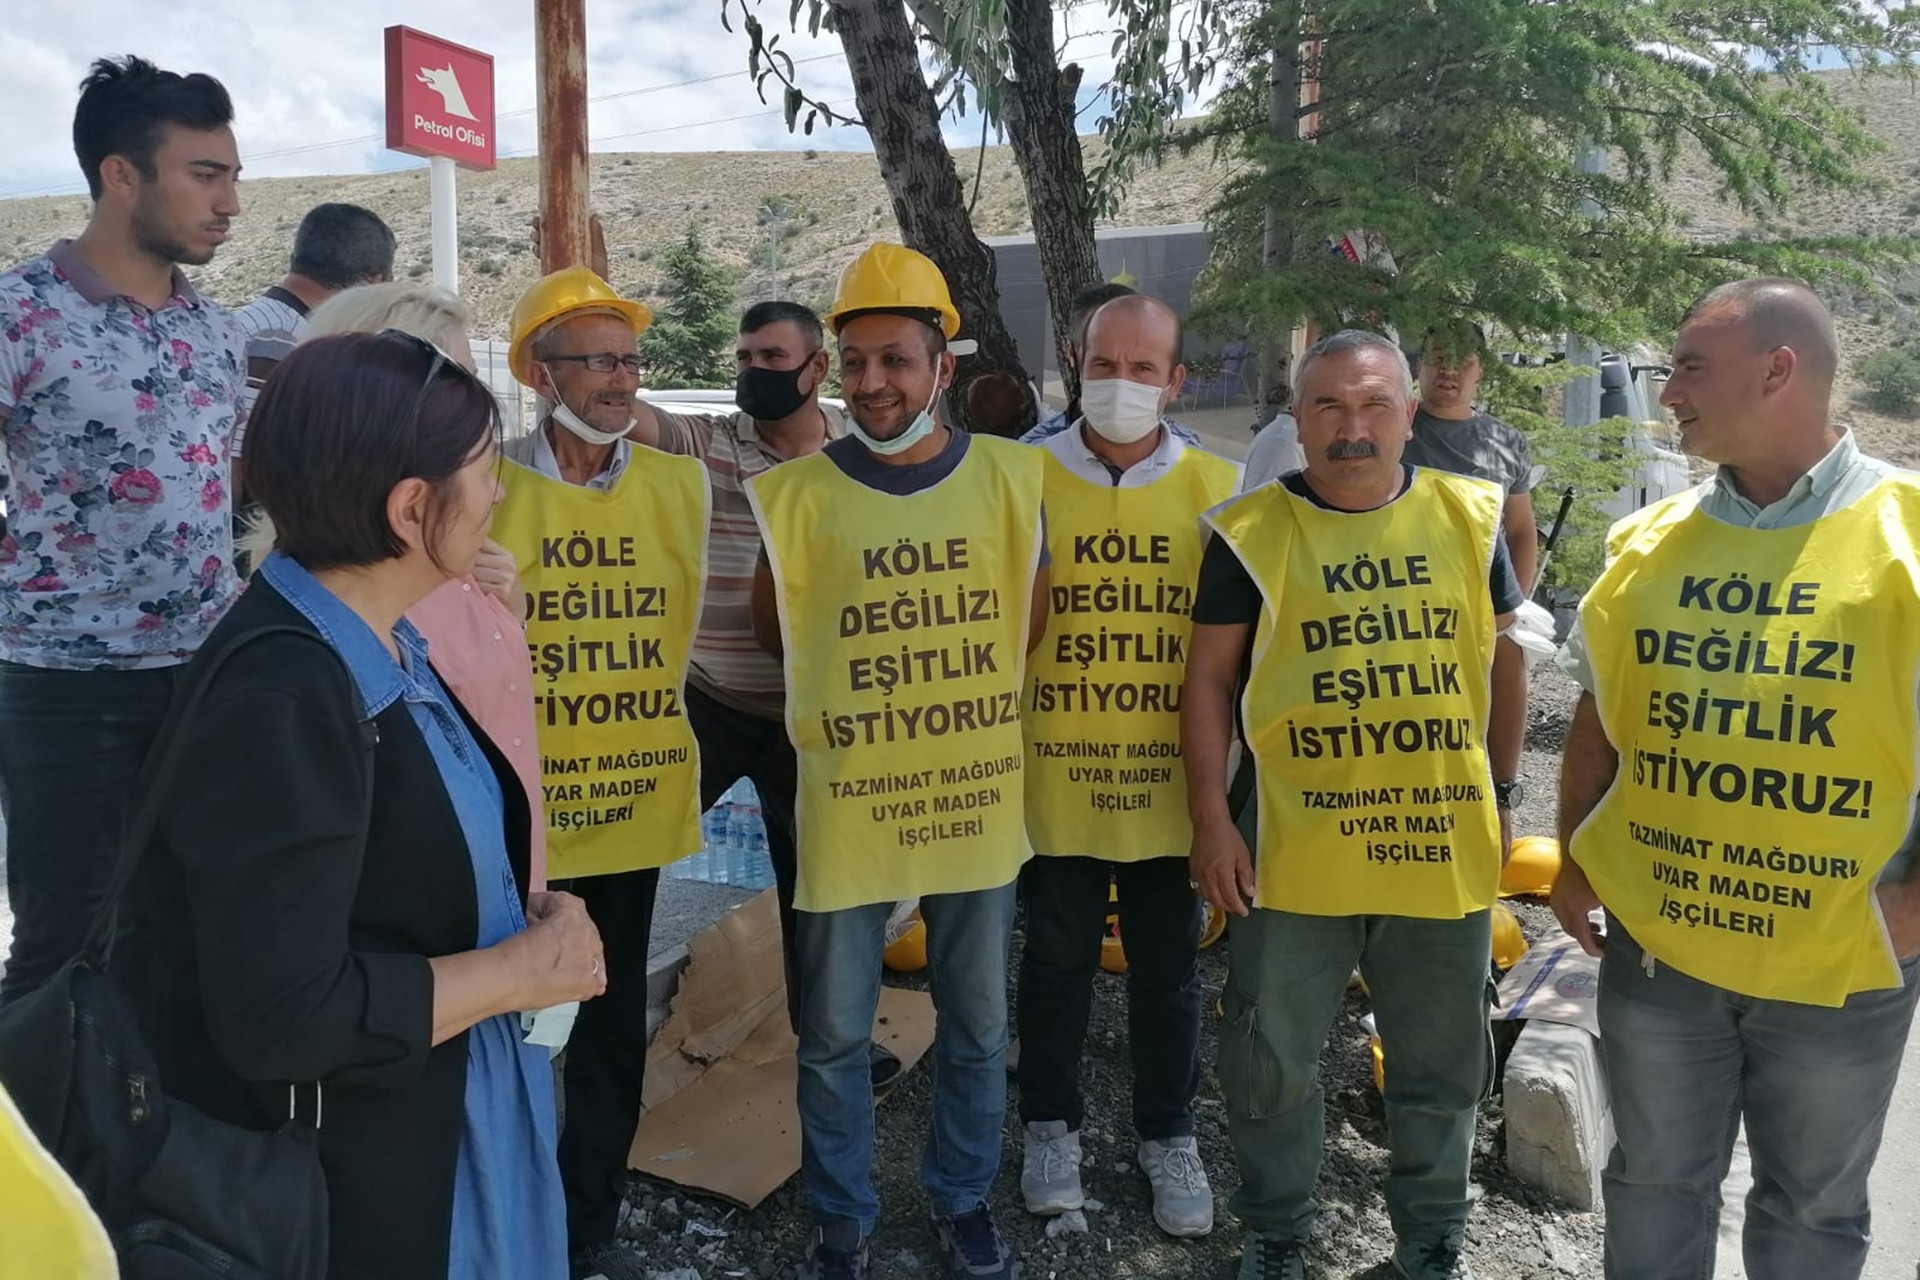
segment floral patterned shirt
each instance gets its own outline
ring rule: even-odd
[[[201,297],[176,270],[171,298],[157,311],[119,294],[63,239],[45,255],[0,274],[0,411],[8,471],[7,536],[0,543],[0,659],[38,667],[66,669],[129,669],[175,665],[190,658],[236,595],[228,484],[230,443],[239,427],[246,369],[242,333],[229,311]]]

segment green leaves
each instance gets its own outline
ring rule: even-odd
[[[731,386],[734,380],[731,352],[735,336],[737,301],[733,273],[709,255],[697,228],[690,224],[682,237],[660,255],[664,278],[658,290],[663,298],[656,321],[642,338],[642,353],[648,364],[650,381],[655,385],[679,388],[711,388]]]

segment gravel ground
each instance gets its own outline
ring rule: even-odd
[[[1240,1253],[1240,1230],[1224,1204],[1237,1184],[1214,1063],[1218,1020],[1204,1022],[1199,1138],[1220,1207],[1215,1232],[1201,1241],[1176,1241],[1161,1235],[1151,1222],[1148,1185],[1134,1163],[1135,1138],[1127,1122],[1130,1092],[1123,978],[1102,973],[1099,977],[1083,1073],[1090,1115],[1082,1135],[1086,1192],[1104,1207],[1087,1213],[1089,1232],[1047,1237],[1045,1220],[1029,1217],[1018,1203],[1020,1143],[1016,1109],[1008,1110],[1002,1171],[992,1198],[998,1219],[1024,1264],[1026,1280],[1103,1280],[1108,1277],[1230,1278]],[[1315,1280],[1386,1280],[1392,1238],[1379,1188],[1388,1160],[1382,1104],[1371,1083],[1366,1034],[1358,1024],[1366,1003],[1356,990],[1340,1010],[1321,1063],[1328,1099],[1326,1157],[1318,1194],[1323,1210],[1314,1252]],[[751,1213],[636,1175],[623,1229],[659,1280],[789,1279],[807,1241],[807,1214],[796,1177]],[[1483,1109],[1473,1165],[1479,1200],[1468,1226],[1469,1257],[1480,1280],[1586,1280],[1600,1276],[1600,1215],[1561,1210],[1507,1176],[1502,1151],[1498,1097]],[[876,1275],[894,1280],[942,1275],[926,1221],[928,1207],[918,1180],[918,1163],[932,1102],[928,1075],[919,1068],[882,1104],[874,1172],[884,1211],[872,1246]],[[1534,676],[1526,766],[1530,792],[1518,815],[1517,834],[1551,833],[1559,752],[1576,693],[1571,682],[1550,669]],[[1225,946],[1202,954],[1209,1008],[1225,980]],[[1524,926],[1536,936],[1552,925],[1545,905],[1519,904]]]

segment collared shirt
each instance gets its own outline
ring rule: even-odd
[[[206,300],[176,270],[169,299],[157,310],[119,294],[63,239],[45,255],[0,274],[0,402],[10,486],[7,535],[0,543],[0,658],[37,667],[79,670],[175,666],[191,657],[237,594],[228,485],[230,445],[240,423],[245,374],[243,339],[229,312]]]
[[[557,1130],[551,1068],[545,1049],[524,1044],[517,1014],[501,1014],[469,1028],[463,1132],[456,1163],[448,1280],[486,1280],[487,1276],[564,1276],[567,1254],[564,1202],[557,1172]],[[430,753],[467,842],[473,874],[479,928],[474,947],[487,948],[526,927],[504,837],[504,802],[498,779],[429,664],[427,643],[405,618],[394,626],[397,661],[363,619],[296,562],[275,551],[259,571],[309,621],[346,664],[370,717],[403,700]]]
[[[745,490],[745,482],[788,459],[774,452],[760,433],[756,420],[746,413],[680,414],[654,409],[660,428],[659,448],[664,452],[697,456],[708,468],[712,499],[705,597],[688,673],[689,683],[725,706],[766,719],[779,720],[784,716],[785,690],[782,663],[765,652],[753,635],[750,604],[753,575],[761,553],[761,540]],[[831,405],[821,405],[826,441],[847,435],[843,413]]]
[[[568,429],[545,420],[528,435],[506,441],[501,448],[503,455],[551,479],[565,481],[547,432]],[[611,490],[631,461],[633,450],[631,442],[623,438],[612,445],[612,451],[603,469],[587,481],[584,487],[601,491]]]
[[[1061,410],[1040,422],[1018,439],[1021,444],[1041,444],[1062,433],[1082,419],[1077,413],[1070,416],[1069,410]],[[1161,427],[1189,447],[1203,447],[1203,442],[1192,430],[1170,416],[1163,416],[1160,422]]]
[[[526,794],[533,819],[529,855],[529,886],[537,892],[546,885],[546,831],[533,701],[533,673],[522,620],[469,576],[444,583],[405,614],[429,645],[436,671],[475,721],[512,766]]]
[[[1083,418],[1072,430],[1057,433],[1041,442],[1039,447],[1050,453],[1072,473],[1096,485],[1119,488],[1144,487],[1165,476],[1186,452],[1189,445],[1171,430],[1162,429],[1154,451],[1122,471],[1093,450],[1085,438],[1088,429]]]

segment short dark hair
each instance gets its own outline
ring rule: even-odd
[[[1445,358],[1459,362],[1469,356],[1478,358],[1485,362],[1491,354],[1484,328],[1477,322],[1463,318],[1436,325],[1428,330],[1418,355],[1423,362],[1426,354],[1438,347]]]
[[[322,203],[309,211],[298,226],[291,255],[291,271],[330,289],[344,289],[357,284],[385,280],[392,274],[396,245],[395,235],[379,216],[362,207],[344,203]]]
[[[1783,346],[1791,348],[1810,375],[1829,388],[1838,372],[1839,345],[1831,313],[1816,293],[1805,282],[1785,277],[1762,277],[1729,282],[1707,291],[1690,306],[1682,320],[1683,325],[1712,309],[1727,308],[1735,320],[1748,330],[1755,353]]]
[[[162,70],[142,57],[128,55],[118,60],[103,58],[95,61],[81,83],[72,129],[74,149],[92,198],[99,199],[102,189],[100,165],[112,155],[124,156],[149,181],[155,176],[153,157],[160,145],[162,131],[168,124],[204,131],[232,124],[233,108],[229,93],[217,79],[204,73],[181,74]]]
[[[435,358],[425,341],[391,331],[327,336],[301,343],[280,363],[260,395],[247,427],[247,485],[275,526],[279,548],[308,570],[366,566],[403,556],[405,549],[387,520],[386,502],[394,486],[411,477],[428,481],[433,491],[428,517],[428,554],[438,564],[438,536],[450,517],[451,481],[499,427],[498,404],[482,382],[453,362],[443,360],[430,386],[424,385]]]
[[[751,334],[777,323],[790,322],[796,325],[815,351],[824,345],[824,329],[818,314],[802,304],[783,300],[757,302],[742,315],[738,330],[741,335]]]
[[[1087,329],[1093,313],[1107,303],[1116,299],[1134,295],[1137,291],[1129,286],[1113,282],[1103,282],[1079,291],[1072,299],[1070,317],[1073,331],[1070,337],[1076,346],[1084,346]]]

